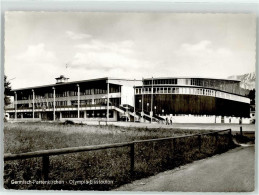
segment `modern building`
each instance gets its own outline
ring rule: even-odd
[[[10,121],[11,119],[19,120],[68,120],[66,119],[109,121],[118,121],[122,115],[125,115],[125,109],[122,106],[120,109],[120,105],[127,104],[133,105],[134,93],[134,85],[141,81],[121,79],[103,78],[70,82],[69,83],[67,78],[62,75],[56,79],[56,84],[25,88],[13,90],[14,96],[14,105],[5,109],[5,112],[9,114]],[[126,113],[128,115],[132,114]]]
[[[10,120],[75,120],[86,121],[90,120],[105,121],[118,121],[125,117],[132,121],[149,122],[157,122],[170,118],[175,123],[250,123],[250,99],[246,97],[240,85],[240,81],[234,80],[203,78],[152,78],[140,80],[115,79],[113,78],[102,78],[69,82],[67,78],[62,75],[56,79],[56,83],[52,85],[48,85],[18,89],[13,90],[14,94],[14,104],[10,107],[5,109],[5,112],[9,114]]]
[[[155,116],[158,115],[161,117],[171,119],[177,123],[241,123],[249,123],[250,111],[250,99],[244,96],[245,91],[240,88],[240,81],[234,80],[203,78],[150,78],[143,80],[143,85],[137,86],[135,88],[136,100],[136,112],[141,112],[145,115]]]

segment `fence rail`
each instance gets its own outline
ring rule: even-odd
[[[201,136],[208,135],[214,135],[216,138],[216,145],[217,143],[219,133],[226,132],[228,132],[229,139],[229,143],[231,143],[232,138],[231,129],[225,129],[227,130],[222,130],[206,133],[202,133],[183,136],[168,137],[162,138],[151,139],[134,141],[130,142],[117,143],[113,144],[95,145],[89,146],[75,147],[63,148],[61,149],[43,150],[31,152],[16,154],[4,154],[4,161],[18,160],[21,159],[36,158],[41,157],[42,159],[42,168],[43,176],[44,180],[48,180],[49,166],[49,156],[66,154],[73,153],[92,151],[108,149],[114,148],[125,147],[130,147],[130,171],[133,176],[134,172],[134,168],[135,158],[134,145],[138,143],[152,142],[168,140],[173,140],[183,138],[194,137],[198,137],[199,149],[199,151],[201,151],[202,141]]]

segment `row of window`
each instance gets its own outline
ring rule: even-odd
[[[80,105],[84,105],[101,104],[106,104],[107,102],[106,98],[101,98],[103,99],[94,99],[94,103],[93,104],[92,99],[82,100],[80,100]],[[35,108],[52,108],[53,106],[53,102],[35,102],[34,104]],[[66,106],[68,105],[67,101],[56,101],[56,106]],[[25,108],[32,107],[32,103],[29,104],[31,105],[27,104],[18,104],[18,108]],[[72,106],[74,106],[78,105],[77,100],[72,100],[71,103]]]
[[[151,80],[144,80],[144,85],[173,85],[171,84],[177,85],[175,84],[184,85],[190,85],[208,87],[208,88],[212,87],[216,89],[222,90],[234,93],[240,93],[240,89],[239,84],[238,82],[222,80],[209,79],[191,78],[179,78],[177,79],[157,79],[159,80],[154,79],[153,81]]]
[[[102,94],[107,94],[107,90],[105,89],[87,89],[84,91],[80,91],[80,96],[85,95]],[[59,93],[60,92],[56,92],[56,97],[61,97],[76,96],[78,95],[78,91],[66,91]],[[53,93],[47,93],[44,95],[36,95],[36,93],[34,99],[40,99],[53,98]],[[119,88],[117,88],[111,87],[109,93],[116,93],[120,92]],[[28,96],[23,96],[19,98],[22,100],[24,100],[33,99],[33,95],[31,94],[27,97]]]
[[[153,94],[188,94],[205,95],[211,96],[215,96],[215,91],[213,90],[208,89],[192,88],[188,88],[170,87],[154,87],[153,90]],[[151,87],[149,88],[147,87],[143,89],[141,88],[136,88],[135,94],[142,94],[142,90],[143,92],[143,94],[150,94],[152,93],[152,89]]]
[[[150,85],[154,84],[152,85],[167,84],[178,84],[178,79],[159,79],[157,80],[144,80],[144,85]],[[201,79],[197,79],[193,78],[195,79],[181,79],[179,80],[184,80],[185,83],[191,85],[189,84],[193,85],[202,86],[202,84]]]
[[[89,99],[85,100],[80,100],[80,105],[87,105],[92,104],[92,99]],[[78,101],[77,100],[73,100],[72,102],[71,100],[71,105],[78,105]]]
[[[154,87],[153,90],[153,94],[182,94],[201,95],[210,96],[237,101],[245,102],[246,103],[250,103],[250,100],[247,98],[240,96],[223,92],[213,90],[209,89],[197,88],[177,87]],[[143,94],[152,94],[152,89],[151,87],[147,87],[143,89],[141,88],[136,88],[135,91],[136,94],[142,94],[142,90],[143,92]]]
[[[191,79],[191,85],[194,85],[201,86],[201,80],[199,79]]]
[[[152,85],[152,81],[153,83],[153,85],[162,84],[177,84],[177,79],[161,79],[157,80],[152,80],[154,81],[150,80],[146,80],[144,81],[144,85]]]
[[[103,105],[107,103],[107,99],[102,99],[104,98],[100,99],[96,99],[94,100],[95,104]]]

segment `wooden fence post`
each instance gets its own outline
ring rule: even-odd
[[[215,139],[216,137],[215,144],[217,148],[218,145],[218,133],[215,133]]]
[[[172,152],[171,150],[172,160],[174,159],[174,149],[175,145],[174,140],[176,139],[172,139],[171,142],[171,148]]]
[[[49,165],[49,156],[43,156],[42,159],[42,168],[43,178],[45,181],[48,180]]]
[[[232,133],[230,128],[229,130],[229,147],[230,147],[232,139]]]
[[[198,135],[198,140],[199,148],[199,152],[201,152],[201,135]]]
[[[134,141],[130,146],[130,155],[131,161],[130,168],[131,176],[134,176],[134,161],[135,163],[134,155],[135,157],[134,152]]]

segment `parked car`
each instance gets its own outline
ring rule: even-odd
[[[9,113],[5,113],[4,117],[4,121],[7,122],[9,119],[10,118]]]
[[[120,121],[129,121],[129,118],[126,116],[121,116],[120,119]]]

